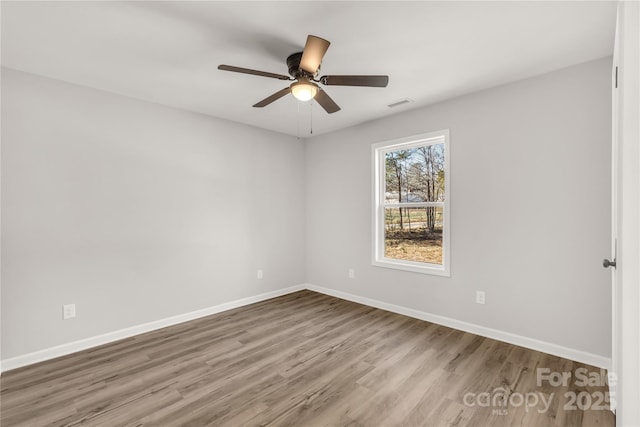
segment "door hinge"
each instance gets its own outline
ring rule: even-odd
[[[615,87],[617,90],[618,86],[618,68],[616,65],[615,72]]]

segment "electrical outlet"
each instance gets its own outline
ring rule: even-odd
[[[257,270],[257,279],[263,279],[263,270]]]
[[[63,305],[63,320],[71,319],[72,318],[76,317],[76,308],[75,304],[66,304],[68,305]]]
[[[476,291],[476,303],[481,304],[485,304],[485,292],[483,291]]]
[[[355,277],[355,270],[353,269],[349,269],[348,272],[348,276],[351,280],[352,279]]]

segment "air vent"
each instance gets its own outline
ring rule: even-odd
[[[393,108],[401,105],[406,104],[412,101],[411,99],[407,98],[390,104],[388,106],[389,108]]]

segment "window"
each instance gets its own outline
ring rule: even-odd
[[[448,130],[434,132],[372,145],[373,169],[373,265],[430,274],[449,276],[450,261],[449,228],[449,169]]]

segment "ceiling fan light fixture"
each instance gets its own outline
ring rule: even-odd
[[[317,79],[322,61],[330,42],[317,36],[309,35],[303,51],[294,53],[287,57],[286,62],[290,76],[257,70],[221,64],[217,67],[220,70],[253,75],[295,82],[253,105],[256,108],[262,108],[291,93],[299,101],[306,102],[314,99],[329,115],[341,109],[335,102],[317,83],[325,85],[344,86],[386,87],[390,77],[386,75],[325,75]]]
[[[300,80],[300,81],[293,83],[290,88],[292,93],[295,98],[301,101],[308,101],[314,98],[317,94],[319,90],[318,85],[307,80]]]

